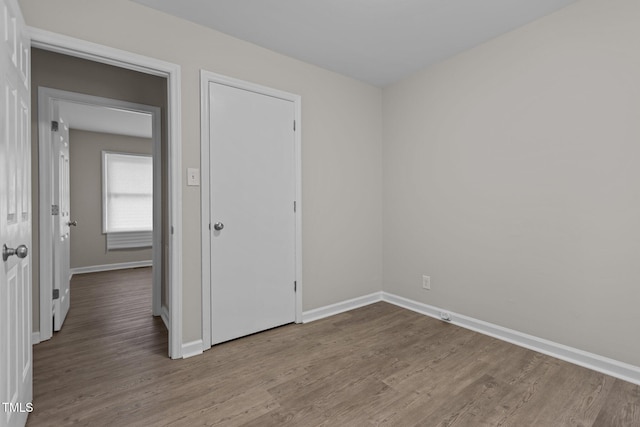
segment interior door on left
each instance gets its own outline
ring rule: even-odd
[[[58,117],[56,123],[52,128],[53,178],[53,200],[57,211],[53,221],[54,237],[54,256],[53,269],[54,273],[53,288],[57,295],[53,302],[54,331],[60,331],[70,307],[70,184],[69,143],[69,130],[67,121],[60,115],[58,101],[53,101],[53,107],[54,117]]]
[[[32,404],[31,285],[31,163],[30,136],[30,81],[29,72],[30,44],[17,0],[0,0],[0,20],[2,27],[0,34],[0,244],[2,248],[2,258],[0,262],[0,426],[20,426],[25,424],[28,413],[33,409]]]

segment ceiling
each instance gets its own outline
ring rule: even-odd
[[[120,109],[97,106],[67,101],[59,101],[60,115],[67,120],[69,128],[74,129],[96,132],[131,136],[145,138],[152,138],[152,116],[151,114]]]
[[[577,0],[180,0],[132,0],[139,3],[217,30],[235,37],[380,87],[393,83],[428,66],[537,19],[572,3]]]

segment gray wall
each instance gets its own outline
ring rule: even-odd
[[[435,66],[384,90],[384,290],[389,292],[628,363],[640,367],[640,342],[637,338],[640,324],[640,164],[640,3],[636,0],[583,0],[556,13]],[[432,291],[421,290],[421,275],[431,275]]]
[[[150,248],[127,250],[106,250],[106,235],[102,233],[102,150],[111,151],[152,155],[152,139],[92,132],[72,129],[70,133],[70,205],[71,218],[78,221],[78,226],[71,228],[71,267],[75,268],[138,261],[152,260],[152,252]]]
[[[38,140],[38,100],[37,95],[39,86],[81,93],[160,107],[162,116],[162,140],[163,154],[166,146],[166,79],[50,52],[33,48],[31,52],[31,68],[32,96],[31,100],[32,120],[32,166],[33,256],[33,331],[39,331],[39,241],[38,237],[39,227],[39,213]],[[166,286],[163,282],[162,298],[165,302]],[[161,195],[163,199],[163,212],[166,212],[165,197]],[[163,188],[167,188],[163,181]],[[168,174],[163,173],[163,178]]]

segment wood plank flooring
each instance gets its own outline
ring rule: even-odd
[[[151,317],[150,268],[74,276],[72,283],[72,306],[63,330],[48,341],[34,347],[34,411],[29,417],[28,426],[58,426],[75,425],[98,426],[421,426],[640,426],[640,387],[384,303],[379,303],[309,324],[285,326],[214,347],[201,356],[175,361],[167,358],[167,334],[161,320]]]

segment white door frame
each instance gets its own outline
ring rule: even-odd
[[[39,230],[40,242],[45,242],[39,246],[40,258],[40,341],[50,339],[52,327],[51,311],[53,282],[52,277],[54,253],[55,246],[52,241],[53,231],[50,208],[53,195],[51,191],[53,156],[51,148],[53,143],[50,122],[57,119],[53,116],[53,103],[57,101],[67,101],[92,106],[147,113],[152,115],[152,127],[153,189],[153,244],[152,248],[153,274],[152,298],[153,316],[162,315],[161,298],[162,235],[161,196],[161,109],[157,107],[44,87],[38,87],[39,183],[39,199],[40,213]]]
[[[164,244],[168,246],[168,284],[169,356],[174,359],[181,358],[183,354],[182,345],[182,202],[181,127],[181,69],[179,65],[133,53],[35,28],[28,27],[33,47],[119,67],[166,78],[168,95],[167,127],[168,131],[168,203],[169,209],[168,216],[169,230],[165,233],[166,239]],[[40,277],[45,273],[41,270]]]
[[[211,309],[210,256],[211,252],[210,215],[210,184],[209,113],[209,83],[218,83],[249,91],[290,101],[294,103],[295,118],[295,143],[294,147],[295,171],[295,199],[296,203],[295,220],[295,279],[297,284],[296,293],[296,306],[295,323],[302,323],[302,239],[301,235],[302,227],[301,160],[301,97],[297,95],[203,70],[200,74],[201,90],[200,96],[201,108],[201,206],[202,282],[202,350],[208,350],[211,346]]]

